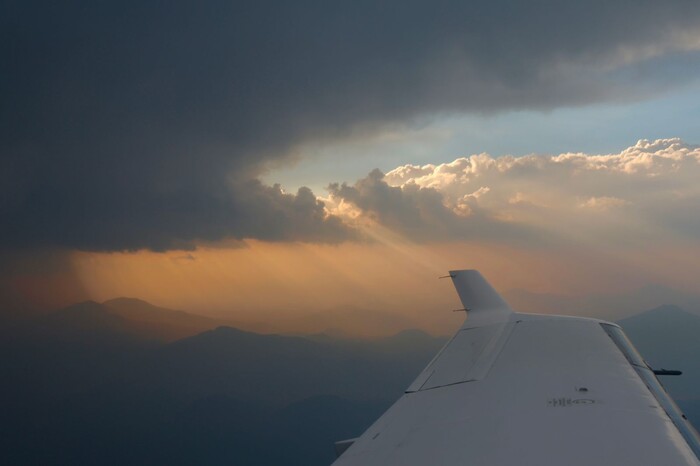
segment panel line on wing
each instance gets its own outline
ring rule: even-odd
[[[501,351],[516,322],[510,322],[480,327],[460,330],[418,377],[406,392],[412,392],[483,379],[488,373],[498,355]]]

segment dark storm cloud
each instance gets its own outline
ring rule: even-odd
[[[352,204],[361,210],[363,214],[393,231],[399,232],[415,240],[438,240],[459,237],[464,238],[464,227],[466,222],[449,209],[443,205],[443,194],[433,188],[422,188],[415,184],[402,187],[389,186],[384,180],[384,174],[375,169],[366,177],[359,180],[353,185],[332,183],[328,188],[331,195],[336,198]]]
[[[400,123],[423,114],[464,111],[495,111],[514,108],[546,108],[601,100],[634,98],[667,83],[656,74],[638,86],[620,73],[641,60],[689,49],[697,29],[700,7],[698,1],[641,1],[545,2],[503,1],[461,2],[374,1],[348,2],[161,2],[71,2],[4,1],[0,11],[0,50],[3,66],[0,76],[0,241],[7,247],[54,246],[96,250],[189,247],[195,239],[214,240],[226,237],[277,240],[340,241],[354,234],[334,217],[327,217],[308,189],[292,196],[255,181],[268,162],[285,156],[291,147],[307,139],[342,135],[356,127],[379,127],[384,123]]]

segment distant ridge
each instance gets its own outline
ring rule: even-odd
[[[112,344],[133,341],[137,336],[132,326],[127,319],[113,313],[108,307],[93,301],[85,301],[67,307],[39,318],[26,327],[25,331],[44,340],[63,341],[67,343],[79,343]]]
[[[15,322],[15,327],[21,327],[22,331],[42,329],[44,334],[62,334],[88,338],[97,333],[104,337],[105,332],[155,342],[168,343],[194,336],[219,327],[231,327],[258,334],[274,334],[290,336],[297,336],[316,341],[330,340],[337,343],[341,340],[381,340],[385,338],[404,339],[408,349],[413,345],[432,345],[432,337],[419,330],[403,330],[412,328],[410,320],[392,313],[347,307],[311,312],[277,320],[270,324],[219,319],[155,305],[142,299],[130,297],[118,297],[99,303],[91,300],[74,304],[50,313]],[[14,330],[8,333],[8,339],[14,339]]]
[[[167,343],[198,334],[226,323],[225,322],[176,310],[159,307],[139,299],[129,298],[117,298],[100,303],[93,301],[86,301],[74,304],[53,312],[27,321],[19,327],[19,333],[41,338],[79,342],[139,341],[145,341]]]
[[[618,294],[606,293],[581,296],[573,296],[531,292],[523,290],[510,290],[505,293],[505,297],[512,306],[522,312],[589,316],[601,318],[608,320],[615,320],[638,314],[640,310],[664,307],[671,303],[685,310],[700,314],[700,295],[658,285],[648,285],[637,289],[623,292]]]
[[[681,358],[687,358],[690,354],[696,359],[700,353],[700,316],[686,311],[675,305],[663,305],[650,310],[618,321],[642,352],[676,359]],[[657,364],[663,362],[658,360]]]
[[[174,310],[156,306],[143,300],[135,298],[120,297],[106,301],[102,304],[115,315],[119,316],[131,322],[136,331],[162,341],[173,341],[188,337],[216,327],[222,325],[221,321],[188,313],[180,310]]]
[[[223,326],[165,345],[159,352],[159,370],[169,389],[189,393],[204,393],[208,391],[227,394],[238,399],[263,400],[282,405],[311,396],[330,394],[352,398],[371,399],[383,391],[398,396],[410,381],[444,343],[443,339],[431,337],[420,331],[403,333],[399,336],[373,340],[335,340],[331,338],[323,341],[303,337],[273,334],[259,334]]]
[[[677,369],[683,371],[683,375],[676,377],[662,377],[662,381],[669,390],[676,400],[700,400],[700,393],[698,389],[700,385],[700,316],[686,311],[675,305],[664,305],[617,321],[649,364],[654,368]]]
[[[142,299],[126,297],[119,297],[102,302],[102,304],[114,310],[117,314],[129,319],[147,322],[151,321],[158,322],[166,320],[174,322],[193,323],[198,323],[212,325],[217,321],[213,319],[202,316],[191,314],[181,310],[175,310],[154,305]]]
[[[296,336],[255,333],[214,323],[215,327],[177,341],[154,341],[150,336],[154,325],[200,323],[199,316],[158,307],[137,299],[121,298],[103,303],[88,301],[69,306],[33,322],[44,334],[32,333],[23,341],[0,341],[0,365],[4,379],[0,392],[6,402],[0,422],[5,448],[0,451],[0,464],[207,464],[263,464],[330,465],[333,441],[352,437],[367,428],[404,390],[446,341],[419,330],[404,330],[389,336],[366,339],[336,338],[328,335]],[[653,366],[684,370],[682,377],[660,377],[691,421],[700,424],[700,357],[700,318],[675,306],[662,306],[620,321],[639,349]]]

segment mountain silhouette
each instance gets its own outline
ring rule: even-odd
[[[323,342],[301,337],[277,335],[262,335],[227,327],[221,327],[181,340],[160,348],[155,357],[156,366],[150,371],[171,390],[179,390],[189,393],[205,393],[213,391],[226,394],[234,398],[258,400],[281,405],[318,395],[328,394],[355,399],[370,399],[398,396],[444,343],[444,339],[432,337],[420,332],[423,342],[413,351],[405,351],[406,338],[388,338],[371,342],[332,340]]]
[[[333,441],[361,434],[403,391],[447,341],[418,330],[406,330],[387,337],[360,339],[321,334],[302,336],[254,333],[229,326],[216,326],[217,320],[162,308],[135,299],[121,298],[100,304],[88,300],[37,319],[0,344],[0,370],[3,375],[0,394],[6,401],[0,415],[0,464],[149,464],[328,465],[333,459]],[[673,306],[663,306],[619,321],[651,366],[684,370],[683,376],[661,379],[692,422],[700,422],[699,378],[700,317]],[[192,335],[186,334],[209,325],[215,326]]]
[[[156,306],[140,299],[122,297],[99,303],[92,301],[77,303],[54,312],[34,318],[20,327],[20,332],[30,332],[48,338],[62,338],[67,341],[101,341],[130,339],[157,342],[173,342],[224,325],[231,325],[227,320],[220,320]]]
[[[118,342],[125,339],[130,340],[129,336],[136,336],[132,324],[126,319],[112,312],[110,308],[93,301],[84,301],[70,306],[35,320],[28,330],[34,330],[39,335],[49,339],[53,338],[75,343],[99,343]]]
[[[4,377],[0,395],[7,401],[0,414],[0,464],[256,464],[325,465],[333,461],[333,441],[359,434],[394,401],[446,341],[418,331],[406,331],[391,337],[368,340],[336,338],[324,334],[311,337],[259,334],[222,325],[172,342],[174,334],[217,322],[150,305],[141,300],[119,299],[100,304],[88,300],[33,320],[10,340],[1,342],[0,369]]]
[[[153,305],[140,299],[122,297],[109,300],[102,303],[114,315],[124,318],[132,324],[132,328],[139,334],[162,341],[173,341],[194,335],[221,325],[223,321],[192,314],[183,311],[169,309]]]
[[[675,399],[681,404],[686,401],[700,400],[700,316],[686,311],[674,305],[664,305],[636,315],[618,321],[644,358],[654,368],[677,369],[683,371],[683,375],[660,377],[663,383]]]
[[[594,294],[582,296],[573,296],[532,292],[524,290],[510,290],[505,293],[506,300],[515,308],[523,312],[587,316],[611,320],[617,320],[639,314],[640,310],[662,307],[667,303],[673,303],[683,309],[700,313],[700,295],[683,291],[660,285],[647,285],[637,289],[620,293],[612,293]]]

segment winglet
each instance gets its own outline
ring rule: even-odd
[[[467,311],[467,320],[466,327],[479,326],[498,322],[507,321],[513,313],[512,310],[506,302],[478,271],[474,270],[458,270],[448,272],[451,278],[461,301],[464,307]]]

